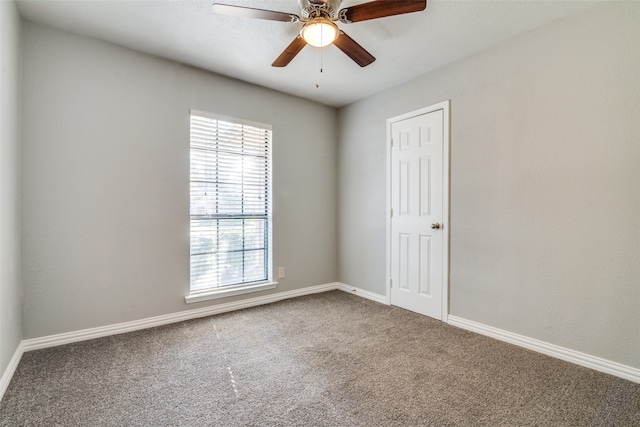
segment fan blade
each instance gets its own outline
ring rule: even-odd
[[[288,65],[301,50],[305,47],[307,43],[302,37],[298,35],[293,41],[280,55],[272,64],[273,67],[284,67]]]
[[[286,22],[296,22],[300,20],[299,16],[289,13],[266,10],[224,4],[218,3],[214,3],[212,7],[214,13],[222,15],[243,17],[263,19]]]
[[[339,35],[333,43],[336,46],[360,66],[363,67],[367,66],[376,60],[375,58],[354,40],[341,30],[340,29]]]
[[[402,14],[416,12],[424,10],[427,5],[427,0],[377,0],[342,9],[339,13],[340,20],[345,23],[358,22],[373,19]]]

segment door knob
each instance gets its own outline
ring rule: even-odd
[[[441,227],[442,226],[438,223],[433,223],[431,226],[432,229],[440,229]]]

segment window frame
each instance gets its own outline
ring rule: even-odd
[[[272,185],[273,181],[272,172],[273,132],[271,125],[234,117],[211,113],[199,110],[191,109],[189,113],[189,176],[190,195],[189,199],[190,245],[189,262],[190,266],[189,285],[189,293],[185,298],[186,303],[191,303],[272,289],[276,287],[278,283],[273,280],[274,275],[273,262],[273,192]],[[245,219],[254,216],[242,213],[233,215],[223,215],[217,214],[213,219],[211,215],[192,215],[193,206],[192,193],[193,183],[198,181],[193,179],[193,163],[194,154],[193,131],[193,123],[192,118],[195,116],[201,118],[229,123],[234,125],[247,126],[268,132],[268,146],[266,160],[266,214],[254,217],[265,219],[265,235],[266,245],[263,249],[265,258],[264,264],[266,279],[262,280],[226,285],[219,285],[193,290],[192,265],[194,261],[193,246],[194,221],[217,221],[216,230],[220,229],[220,221]],[[244,160],[244,154],[237,155]],[[244,246],[241,252],[245,253]],[[243,179],[247,176],[243,174]]]

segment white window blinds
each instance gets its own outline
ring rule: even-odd
[[[222,287],[252,284],[271,280],[271,128],[267,125],[253,124],[232,119],[223,119],[203,113],[191,111],[190,128],[190,208],[191,228],[190,259],[191,293],[212,290]]]

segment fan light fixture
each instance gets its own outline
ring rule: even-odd
[[[323,18],[316,18],[305,25],[301,31],[301,37],[309,44],[315,47],[324,47],[334,42],[338,36],[339,30],[337,26],[330,20]]]
[[[300,8],[300,15],[293,13],[259,9],[251,7],[239,6],[221,3],[212,3],[213,12],[220,15],[253,18],[297,24],[302,24],[301,31],[271,65],[275,67],[286,67],[308,44],[317,47],[322,47],[333,44],[361,67],[366,67],[377,59],[338,27],[335,22],[339,21],[344,24],[348,24],[416,12],[424,10],[427,5],[427,0],[365,0],[361,3],[340,9],[343,0],[298,0]],[[350,0],[346,3],[352,3],[359,0]]]

